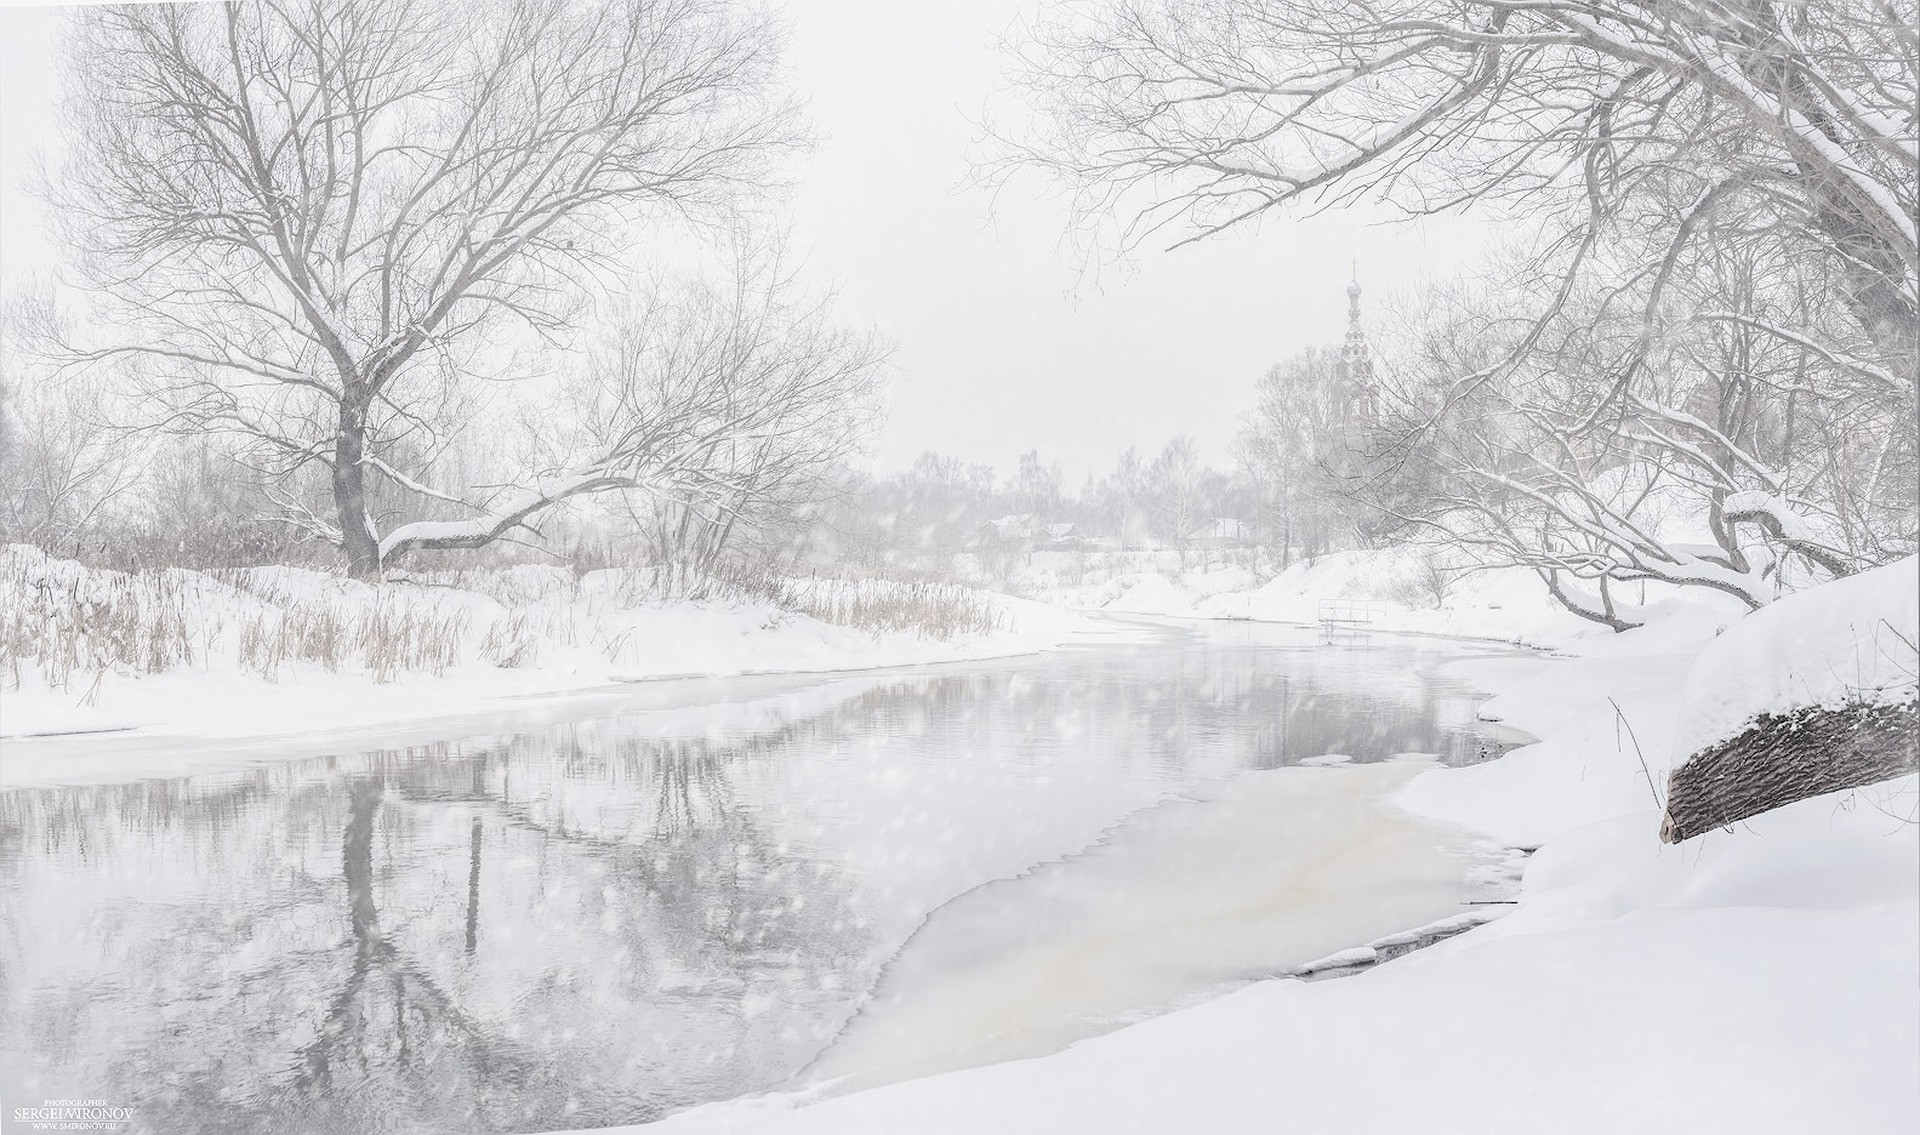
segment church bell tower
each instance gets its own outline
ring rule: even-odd
[[[1354,261],[1347,291],[1349,302],[1349,322],[1341,352],[1340,373],[1341,382],[1340,399],[1342,412],[1349,418],[1365,420],[1377,414],[1377,397],[1368,343],[1361,325],[1360,298],[1362,291],[1357,278],[1357,261]]]

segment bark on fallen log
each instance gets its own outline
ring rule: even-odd
[[[1809,707],[1783,715],[1766,714],[1752,720],[1741,733],[1692,755],[1670,775],[1661,839],[1672,844],[1803,798],[1884,781],[1920,767],[1920,703],[1886,705],[1856,704],[1837,709]]]

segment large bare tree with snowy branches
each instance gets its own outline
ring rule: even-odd
[[[1905,433],[1914,406],[1920,242],[1916,241],[1920,64],[1912,0],[1839,0],[1811,5],[1758,0],[1376,0],[1330,4],[1291,0],[1074,0],[1049,7],[1017,49],[1016,84],[1041,112],[1039,128],[1009,136],[999,169],[1042,168],[1073,188],[1082,216],[1126,246],[1195,241],[1286,206],[1314,208],[1376,197],[1416,214],[1475,207],[1522,219],[1546,237],[1531,253],[1522,307],[1486,314],[1517,326],[1494,337],[1502,349],[1454,359],[1405,424],[1404,453],[1450,426],[1451,504],[1567,537],[1585,576],[1703,583],[1756,602],[1775,588],[1732,529],[1742,524],[1830,572],[1843,572],[1911,546],[1912,492],[1881,492],[1863,509],[1796,496],[1795,455],[1744,446],[1699,413],[1700,381],[1676,382],[1676,358],[1714,354],[1707,384],[1864,408],[1861,423]],[[1667,466],[1665,485],[1694,491],[1717,548],[1670,546],[1620,514],[1594,523],[1595,479],[1618,482],[1626,456]],[[1911,478],[1910,443],[1850,486]],[[1573,351],[1579,382],[1542,401],[1540,376]],[[1763,266],[1760,287],[1723,287],[1730,263]],[[1754,384],[1740,360],[1764,359],[1765,378]],[[1509,461],[1549,461],[1522,477]]]
[[[323,470],[330,509],[311,509],[289,492],[290,517],[339,544],[354,575],[371,576],[400,551],[472,546],[499,537],[554,503],[578,493],[650,483],[675,456],[646,449],[658,432],[637,421],[591,454],[486,490],[434,484],[425,471],[452,442],[479,380],[525,378],[532,345],[561,341],[582,299],[656,222],[671,217],[723,222],[767,182],[776,159],[798,141],[794,114],[774,83],[782,37],[766,17],[724,0],[246,0],[229,4],[165,4],[93,9],[77,17],[67,129],[73,151],[55,186],[58,208],[95,284],[90,323],[112,331],[76,345],[77,356],[136,377],[172,428],[241,433],[286,482]],[[451,508],[471,522],[413,523]]]

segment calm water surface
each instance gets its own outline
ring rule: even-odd
[[[1413,750],[1459,765],[1496,751],[1472,715],[1478,698],[1439,667],[1483,647],[1381,636],[1323,645],[1315,632],[1255,623],[1136,630],[1132,644],[1092,645],[1025,660],[767,685],[745,681],[727,703],[168,780],[0,793],[0,1096],[9,1108],[53,1098],[101,1099],[138,1110],[134,1131],[529,1131],[645,1121],[685,1106],[779,1086],[820,1057],[859,1006],[887,962],[931,912],[971,889],[1087,847],[1123,817],[1209,783],[1334,752],[1370,762]]]

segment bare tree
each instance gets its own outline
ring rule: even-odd
[[[74,153],[56,189],[56,205],[91,272],[99,315],[115,336],[84,344],[83,358],[115,361],[140,375],[170,428],[242,434],[282,479],[324,470],[333,514],[315,515],[288,497],[292,519],[341,546],[355,575],[372,576],[395,551],[468,546],[512,526],[407,527],[427,502],[464,495],[429,485],[421,470],[452,443],[473,377],[524,378],[513,341],[557,336],[580,289],[645,221],[670,216],[717,218],[768,176],[768,161],[796,141],[791,111],[772,88],[780,39],[769,22],[720,0],[324,0],[93,8],[76,17],[67,130]],[[518,522],[570,494],[629,482],[638,452],[605,450],[603,468],[540,482],[507,510]],[[386,532],[378,500],[397,513],[403,535]]]
[[[1021,455],[1015,472],[1008,486],[1009,503],[1015,511],[1034,515],[1043,519],[1052,517],[1060,511],[1063,502],[1062,472],[1058,463],[1046,464],[1037,448]]]
[[[1622,630],[1640,620],[1620,599],[1619,584],[1642,581],[1718,590],[1757,608],[1792,586],[1910,553],[1916,542],[1911,402],[1864,397],[1849,367],[1812,365],[1806,355],[1751,325],[1663,317],[1649,328],[1636,310],[1608,310],[1617,289],[1588,289],[1570,299],[1556,319],[1542,326],[1517,312],[1521,298],[1485,286],[1423,296],[1419,341],[1400,351],[1389,388],[1402,419],[1401,454],[1374,479],[1402,489],[1396,499],[1369,483],[1360,498],[1451,543],[1470,546],[1484,562],[1530,566],[1568,609]],[[1722,262],[1717,292],[1691,297],[1691,306],[1767,308],[1764,291],[1794,293],[1793,267]],[[1610,410],[1595,411],[1611,394],[1611,365],[1629,348],[1644,357],[1643,374]],[[1489,371],[1486,365],[1525,335],[1537,340],[1525,363]],[[1489,375],[1463,392],[1460,375]],[[1527,292],[1524,274],[1511,286]]]
[[[1144,0],[1056,4],[1019,51],[1015,79],[1043,115],[1039,134],[1013,139],[1012,163],[1040,165],[1074,185],[1087,216],[1118,216],[1128,245],[1170,228],[1176,241],[1195,240],[1292,202],[1325,204],[1382,195],[1425,213],[1488,200],[1568,218],[1571,270],[1611,222],[1647,203],[1648,194],[1689,202],[1660,225],[1666,248],[1645,270],[1660,277],[1713,219],[1747,226],[1830,250],[1846,263],[1846,299],[1881,350],[1912,359],[1920,249],[1916,247],[1916,7],[1910,0],[1847,0],[1815,6],[1760,0],[1540,0],[1397,0],[1329,5],[1305,0],[1205,0],[1176,6]]]
[[[8,296],[0,308],[0,485],[0,543],[25,542],[73,556],[100,534],[103,525],[133,487],[138,462],[130,459],[123,440],[99,430],[92,413],[101,395],[97,382],[58,382],[43,344],[58,333],[57,317],[46,295],[35,293]]]
[[[554,461],[527,487],[502,493],[477,517],[446,521],[423,520],[396,527],[382,541],[383,558],[422,548],[479,547],[515,529],[555,502],[601,489],[647,489],[644,506],[655,554],[662,562],[708,570],[738,537],[773,525],[833,491],[846,460],[860,448],[876,421],[879,377],[888,349],[873,336],[833,327],[825,301],[796,301],[793,281],[776,259],[743,260],[725,285],[661,286],[625,303],[564,390],[552,418],[566,425],[543,440]]]
[[[1196,445],[1190,437],[1179,437],[1171,440],[1146,468],[1144,475],[1144,503],[1152,532],[1183,553],[1206,530],[1212,519],[1212,506],[1218,495],[1218,475],[1202,465]]]
[[[1099,524],[1115,534],[1120,550],[1125,551],[1144,546],[1150,535],[1150,500],[1149,465],[1131,445],[1118,459],[1114,468],[1091,487],[1088,496],[1093,499]]]
[[[1097,0],[1051,6],[1018,49],[1015,81],[1040,112],[1038,130],[1009,138],[999,171],[1037,166],[1071,185],[1088,223],[1116,226],[1119,245],[1197,240],[1285,206],[1321,207],[1380,197],[1414,214],[1481,206],[1545,234],[1502,311],[1482,310],[1501,349],[1453,357],[1411,401],[1401,453],[1437,458],[1438,514],[1483,516],[1479,532],[1501,550],[1555,548],[1551,563],[1592,580],[1657,577],[1721,588],[1756,603],[1776,591],[1775,564],[1753,556],[1785,549],[1831,573],[1876,561],[1910,543],[1913,496],[1872,487],[1909,478],[1916,368],[1920,77],[1911,0],[1848,0],[1815,6],[1756,0],[1540,0],[1405,0],[1327,5],[1300,0]],[[1816,487],[1805,475],[1812,436],[1760,428],[1766,419],[1804,423],[1845,395],[1874,426],[1832,453],[1847,469]],[[1646,530],[1644,509],[1673,494],[1692,497],[1706,521],[1705,550]],[[1729,266],[1744,262],[1783,287],[1726,287]]]
[[[1362,483],[1378,423],[1370,417],[1361,417],[1349,396],[1338,353],[1325,349],[1311,348],[1270,368],[1256,384],[1256,406],[1246,417],[1237,445],[1242,465],[1258,485],[1284,565],[1296,546],[1309,558],[1329,549],[1337,542],[1360,543],[1373,533],[1366,520],[1381,513],[1361,507],[1355,500],[1378,501],[1383,485]]]

